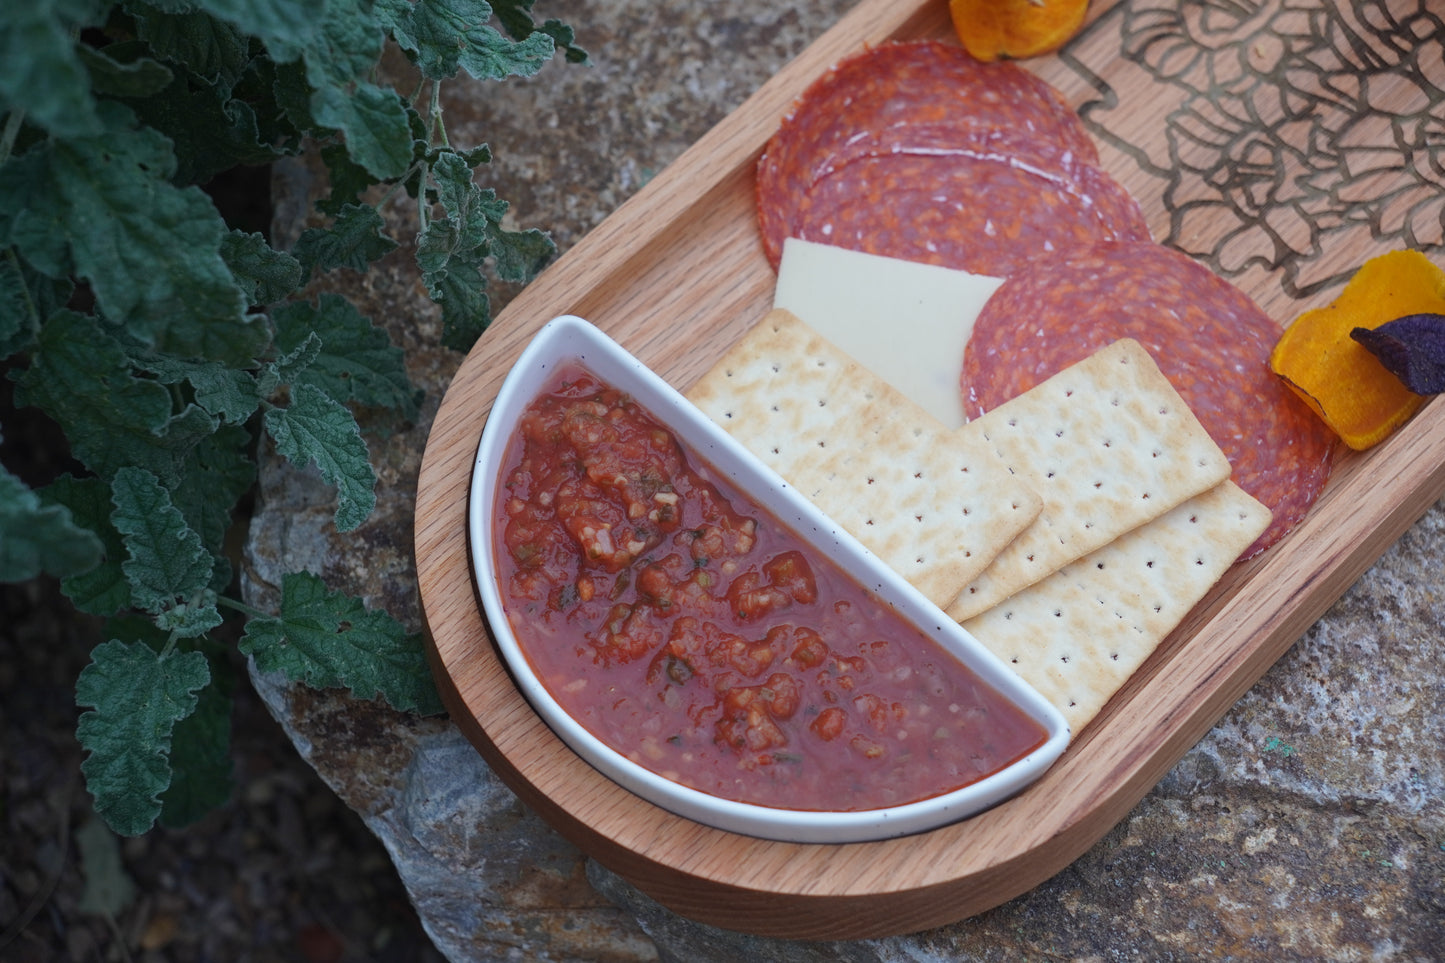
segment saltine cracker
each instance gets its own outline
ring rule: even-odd
[[[1006,467],[1041,495],[1044,507],[1035,522],[999,554],[984,572],[947,607],[948,615],[962,622],[1230,477],[1229,461],[1142,346],[1131,338],[1117,341],[957,430],[960,444],[982,439]]]
[[[1230,481],[1182,504],[962,624],[973,635],[1060,710],[1076,736],[1271,522],[1271,511]]]
[[[687,394],[689,399],[935,604],[948,605],[1041,510],[1040,497],[1005,468],[982,438],[962,441],[909,399],[783,309],[765,315]]]

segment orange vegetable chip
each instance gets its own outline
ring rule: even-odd
[[[1332,304],[1300,314],[1281,337],[1270,355],[1270,367],[1353,449],[1364,450],[1378,443],[1406,421],[1423,403],[1424,397],[1411,391],[1350,333],[1356,328],[1374,329],[1396,319],[1412,315],[1445,313],[1445,273],[1419,252],[1402,249],[1366,261]]]
[[[969,53],[981,61],[990,62],[1005,59],[1020,59],[1048,53],[1061,47],[1079,31],[1085,18],[1089,0],[950,0],[950,11],[955,30],[962,44]]]

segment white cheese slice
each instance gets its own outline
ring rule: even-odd
[[[964,349],[979,311],[1003,280],[937,266],[853,251],[830,245],[790,238],[785,241],[773,306],[785,309],[950,428],[961,427],[967,420],[959,386]]]

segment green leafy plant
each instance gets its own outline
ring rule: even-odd
[[[228,724],[233,681],[217,631],[230,612],[247,619],[239,648],[259,666],[320,687],[340,686],[408,711],[440,711],[418,639],[392,618],[328,588],[310,572],[285,576],[278,613],[257,612],[230,596],[234,579],[224,537],[256,476],[255,442],[263,432],[291,463],[315,466],[337,492],[336,526],[354,530],[375,507],[375,481],[354,406],[415,416],[419,398],[388,335],[339,295],[304,296],[312,278],[340,267],[359,271],[398,246],[369,197],[418,205],[416,255],[425,285],[441,310],[445,345],[466,351],[489,322],[488,276],[525,283],[554,252],[544,233],[503,229],[507,204],[473,180],[489,149],[456,147],[447,139],[439,91],[461,71],[489,81],[532,74],[553,57],[586,62],[569,26],[534,19],[527,0],[29,0],[0,5],[0,347],[18,408],[32,405],[58,424],[80,469],[34,489],[0,465],[0,581],[55,577],[78,611],[106,617],[109,631],[77,681],[78,737],[88,754],[82,767],[98,813],[120,834],[186,823],[225,799],[230,790]],[[237,167],[260,165],[305,150],[317,151],[331,175],[325,226],[306,230],[290,251],[274,249],[263,234],[231,229],[201,185]],[[377,81],[378,64],[391,43],[414,64],[418,82],[409,96]]]

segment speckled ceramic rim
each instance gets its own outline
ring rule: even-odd
[[[1065,750],[1071,734],[1061,714],[974,638],[757,459],[647,367],[589,323],[572,315],[549,321],[526,348],[504,381],[482,432],[470,487],[469,532],[474,573],[484,610],[504,660],[525,698],[567,746],[612,780],[661,808],[719,829],[787,842],[840,843],[879,840],[927,830],[970,816],[1012,796],[1044,772]],[[637,765],[593,736],[560,707],[533,672],[512,631],[503,606],[495,570],[494,537],[491,514],[506,448],[520,415],[558,366],[573,361],[634,397],[686,445],[812,545],[893,606],[905,618],[949,650],[1045,728],[1049,737],[1039,749],[982,781],[947,794],[906,805],[856,812],[794,811],[735,802],[685,787]]]

